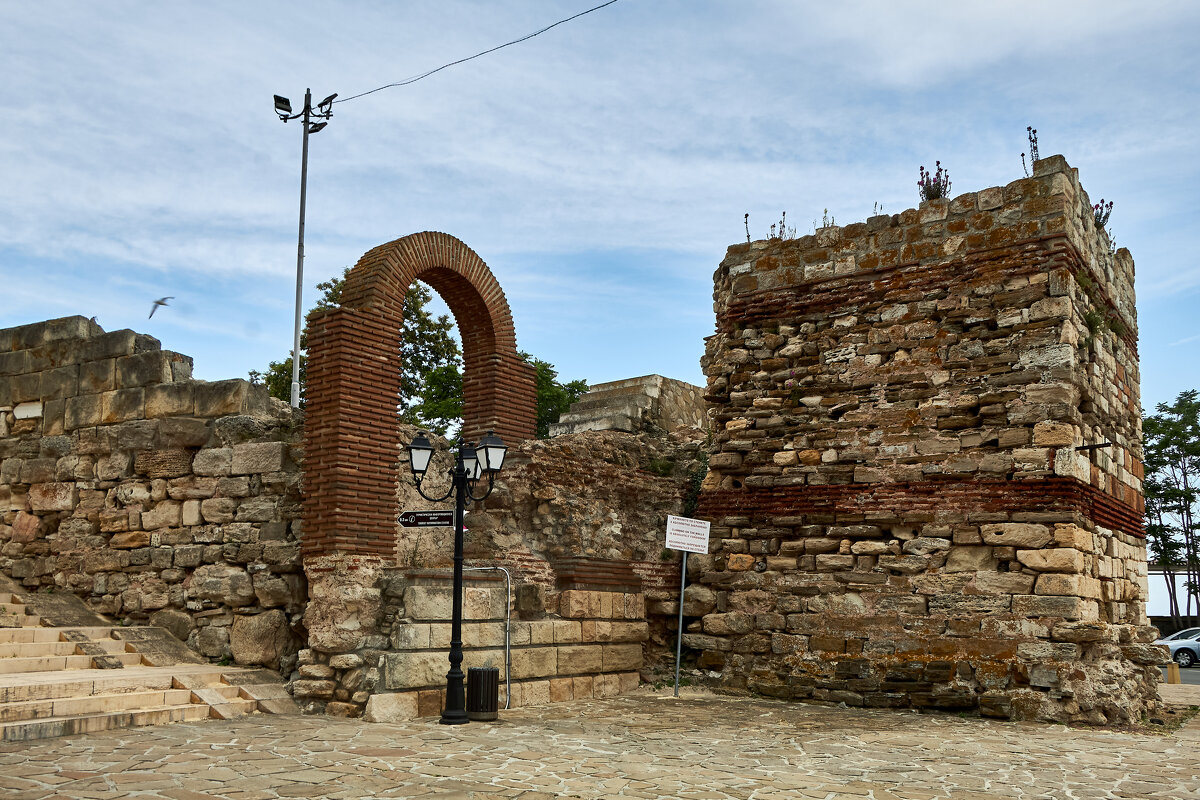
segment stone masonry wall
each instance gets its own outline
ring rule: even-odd
[[[505,657],[505,618],[508,601],[503,581],[496,576],[467,572],[465,578],[462,637],[464,650],[463,669],[491,666],[499,669],[501,708],[512,685],[511,707],[611,696],[637,688],[647,630],[641,593],[569,590],[525,599],[519,612],[514,607],[509,631],[511,671]],[[300,651],[299,679],[291,684],[296,698],[306,710],[340,716],[363,716],[369,721],[393,721],[442,713],[450,641],[452,589],[449,571],[384,569],[378,572],[379,628],[363,637],[354,652],[334,653],[314,648]]]
[[[637,685],[646,641],[665,641],[665,617],[647,620],[644,585],[661,597],[663,576],[678,589],[678,562],[662,561],[666,514],[681,513],[696,468],[702,433],[681,431],[668,437],[605,431],[526,441],[512,447],[492,496],[467,510],[466,566],[502,566],[512,574],[512,706],[597,697],[628,691]],[[305,559],[311,598],[306,618],[309,640],[292,687],[299,702],[310,711],[382,721],[441,713],[450,630],[452,528],[397,528],[396,563],[350,555]],[[493,573],[468,573],[464,602],[464,667],[492,665],[507,675],[503,655],[504,588]],[[451,507],[422,500],[414,490],[406,453],[401,453],[397,493],[399,508],[413,510]],[[436,438],[429,491],[449,464],[448,442]],[[417,429],[401,426],[401,441],[410,441]]]
[[[191,380],[191,358],[161,349],[158,339],[128,330],[108,332],[81,316],[0,330],[0,569],[30,589],[74,591],[98,611],[130,622],[161,624],[205,656],[290,670],[298,646],[296,633],[307,592],[298,554],[299,471],[291,408],[267,397],[265,388],[238,379],[211,383]]]
[[[704,358],[715,440],[699,512],[713,523],[713,553],[689,560],[697,584],[689,588],[685,610],[692,618],[685,641],[700,665],[719,672],[723,683],[772,695],[868,705],[967,709],[994,716],[1102,723],[1129,721],[1155,705],[1160,653],[1145,622],[1146,568],[1142,523],[1139,390],[1132,260],[1125,249],[1112,254],[1074,170],[1059,155],[1037,162],[1033,177],[792,240],[775,239],[731,247],[714,277],[717,326]]]

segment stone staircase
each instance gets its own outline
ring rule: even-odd
[[[10,592],[0,592],[0,742],[16,742],[118,728],[217,718],[226,719],[249,713],[300,713],[277,674],[266,670],[214,666],[203,661],[162,629],[151,627],[126,627],[101,624],[69,624],[104,622],[72,596],[60,596],[50,603],[52,618],[48,620],[29,606],[29,598]]]

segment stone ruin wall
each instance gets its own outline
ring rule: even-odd
[[[163,349],[155,338],[128,330],[106,332],[85,317],[71,317],[0,330],[0,570],[31,590],[75,592],[98,612],[133,623],[162,625],[204,656],[289,670],[295,661],[306,590],[298,549],[299,470],[290,408],[242,379],[208,383],[191,379],[192,359]]]
[[[505,589],[498,573],[465,573],[463,638],[465,668],[495,665],[501,672],[501,704],[511,681],[513,706],[610,696],[634,689],[646,664],[644,650],[664,650],[670,638],[663,602],[678,595],[679,563],[673,555],[664,560],[663,533],[667,514],[682,512],[703,438],[699,431],[680,431],[668,438],[603,430],[513,444],[492,496],[467,511],[466,566],[502,566],[512,574],[511,676],[503,655]],[[309,647],[301,652],[294,693],[308,711],[385,721],[441,713],[450,633],[452,528],[398,529],[395,567],[352,556],[335,558],[325,574],[307,564],[310,581]],[[427,502],[414,491],[406,453],[400,455],[397,507],[410,510],[451,507]],[[449,442],[435,438],[435,464],[448,465]],[[402,426],[401,440],[410,441],[418,429]],[[361,587],[352,597],[344,587]]]
[[[309,711],[358,716],[376,696],[369,718],[384,719],[440,712],[449,634],[449,581],[452,529],[397,529],[396,563],[359,566],[350,556],[308,581],[299,553],[302,417],[246,380],[206,382],[191,379],[191,358],[162,349],[155,338],[128,330],[108,332],[81,316],[0,330],[0,570],[33,591],[71,591],[114,619],[161,625],[210,659],[269,666],[290,677],[297,698]],[[482,512],[469,515],[468,563],[505,565],[513,575],[512,678],[514,706],[619,693],[636,686],[644,641],[665,639],[664,623],[647,624],[645,585],[654,597],[679,574],[677,562],[662,561],[661,532],[667,513],[680,513],[700,443],[696,435],[661,438],[604,432],[514,444],[504,477]],[[465,623],[467,666],[502,663],[504,590],[493,573],[469,574]],[[571,572],[578,558],[631,563],[621,585],[590,584]],[[401,463],[397,484],[398,508],[431,508],[416,495],[407,463]]]
[[[1146,558],[1142,527],[1139,385],[1132,259],[1124,249],[1112,254],[1074,170],[1059,155],[1036,162],[1034,177],[803,237],[732,246],[714,277],[717,326],[704,359],[716,436],[699,512],[713,523],[711,555],[690,558],[686,644],[701,666],[719,673],[721,684],[774,696],[872,706],[957,708],[997,717],[1102,723],[1130,721],[1156,705],[1161,653],[1145,620]],[[1107,449],[1077,449],[1110,441]]]

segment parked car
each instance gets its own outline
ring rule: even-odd
[[[1159,639],[1153,643],[1168,646],[1171,657],[1180,667],[1190,667],[1200,661],[1200,628],[1189,628]]]

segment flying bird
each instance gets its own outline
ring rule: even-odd
[[[157,299],[154,302],[148,318],[152,318],[156,310],[161,306],[168,306],[167,300],[174,299],[173,295]]]

